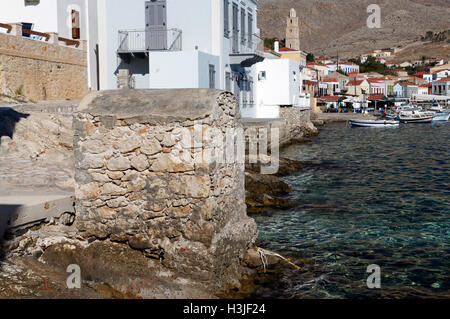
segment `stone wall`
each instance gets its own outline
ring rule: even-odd
[[[16,94],[17,91],[22,91],[22,94],[29,99],[37,101],[44,100],[78,100],[84,97],[87,93],[88,88],[87,77],[87,55],[85,50],[63,46],[58,44],[52,44],[23,37],[0,33],[0,93],[11,96]]]
[[[294,107],[282,107],[280,110],[280,118],[286,121],[286,125],[287,135],[291,139],[301,139],[308,136],[312,134],[316,134],[317,130],[312,123],[310,119],[310,109],[305,109]]]
[[[246,130],[247,129],[267,129],[269,146],[271,139],[270,135],[271,129],[278,129],[279,135],[279,143],[280,147],[286,146],[318,133],[317,129],[310,120],[310,109],[306,109],[297,107],[282,107],[280,110],[280,118],[267,120],[253,119],[246,118],[241,120]]]
[[[123,90],[96,92],[89,95],[83,100],[74,116],[74,136],[76,200],[76,226],[81,236],[89,241],[104,240],[127,244],[152,259],[160,260],[163,265],[172,271],[217,288],[236,281],[241,263],[247,250],[255,240],[257,232],[255,222],[246,215],[244,180],[244,163],[225,163],[204,161],[205,154],[216,151],[219,146],[204,135],[208,129],[215,128],[224,136],[227,129],[241,127],[236,99],[229,93],[208,89],[187,90]]]

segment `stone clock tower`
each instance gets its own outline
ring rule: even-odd
[[[297,17],[296,10],[292,8],[290,11],[289,17],[287,18],[286,39],[286,47],[292,49],[299,51],[300,49],[300,32],[299,17]]]

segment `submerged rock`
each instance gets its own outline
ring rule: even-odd
[[[293,208],[296,204],[283,197],[292,192],[291,187],[279,179],[279,177],[287,176],[304,168],[304,164],[298,161],[284,158],[280,158],[280,166],[278,172],[274,175],[265,175],[260,173],[261,167],[261,163],[251,164],[246,164],[245,182],[246,196],[247,212],[252,214],[265,212],[268,208],[273,208],[286,209]]]

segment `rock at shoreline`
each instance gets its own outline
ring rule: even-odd
[[[294,173],[299,171],[305,167],[304,163],[301,162],[296,160],[293,160],[285,158],[280,158],[279,161],[279,168],[277,173],[272,176],[283,177],[288,176]],[[261,170],[261,163],[259,162],[255,164],[250,164],[248,160],[246,162],[246,166],[245,168],[247,172],[255,173],[256,174],[260,174]]]
[[[282,197],[292,192],[291,187],[279,179],[279,177],[287,176],[302,169],[304,166],[301,162],[284,158],[280,158],[280,166],[277,174],[273,175],[266,175],[260,174],[260,164],[246,164],[245,182],[246,196],[247,212],[251,214],[266,212],[264,211],[269,208],[289,209],[295,207],[296,204]]]

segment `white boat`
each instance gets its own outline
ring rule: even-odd
[[[386,120],[350,120],[349,122],[351,127],[394,127],[399,126],[399,122],[398,121]]]
[[[441,105],[437,104],[438,105],[433,105],[428,109],[431,111],[438,112],[438,113],[443,111],[443,107]]]
[[[435,115],[435,112],[421,112],[419,111],[415,110],[413,111],[409,111],[401,112],[398,118],[398,120],[402,123],[430,123],[432,122]]]
[[[434,115],[433,121],[448,121],[450,117],[450,113],[438,113]]]

